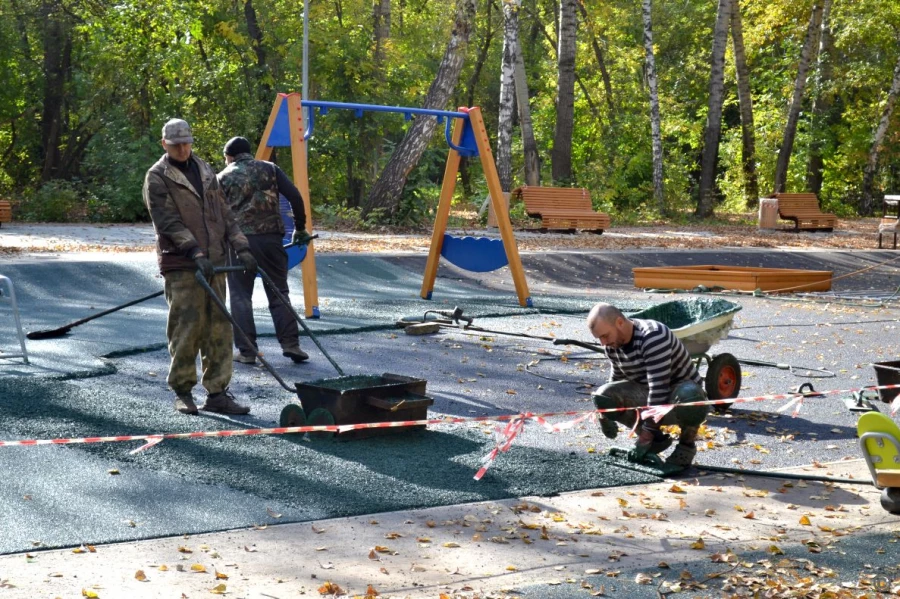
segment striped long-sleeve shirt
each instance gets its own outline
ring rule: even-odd
[[[634,326],[632,339],[626,344],[618,348],[604,348],[612,366],[609,382],[626,380],[649,386],[648,405],[656,405],[668,403],[672,388],[680,382],[690,380],[702,385],[702,380],[686,349],[667,326],[654,320],[631,319]]]

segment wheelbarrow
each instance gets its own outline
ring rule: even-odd
[[[378,375],[347,375],[329,354],[263,269],[259,268],[258,272],[263,281],[289,310],[298,323],[338,373],[337,377],[289,385],[267,361],[236,322],[221,299],[217,296],[201,273],[197,272],[197,280],[247,343],[256,349],[256,357],[284,389],[297,395],[299,401],[287,404],[280,413],[279,426],[286,427],[396,422],[427,419],[427,407],[433,405],[433,399],[426,395],[427,380],[389,373]],[[342,438],[356,438],[426,427],[422,426],[367,428],[348,431],[341,434]],[[244,271],[243,266],[215,267],[215,273]],[[332,437],[332,433],[314,433],[313,437]]]

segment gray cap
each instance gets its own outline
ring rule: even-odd
[[[172,144],[193,143],[192,131],[190,126],[185,120],[173,118],[166,122],[162,130],[162,139],[167,143]]]

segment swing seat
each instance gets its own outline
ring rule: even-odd
[[[446,260],[462,269],[474,272],[489,272],[508,265],[508,260],[502,240],[483,237],[477,238],[469,236],[459,238],[445,233],[442,246],[441,254]]]

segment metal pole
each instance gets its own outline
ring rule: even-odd
[[[309,0],[303,0],[303,36],[302,59],[302,87],[301,96],[304,101],[309,99],[308,80],[309,27],[309,21],[308,17],[309,9]],[[303,115],[304,127],[306,127],[308,122],[308,108],[303,106],[302,115]],[[308,144],[304,144],[304,152],[308,160]]]

